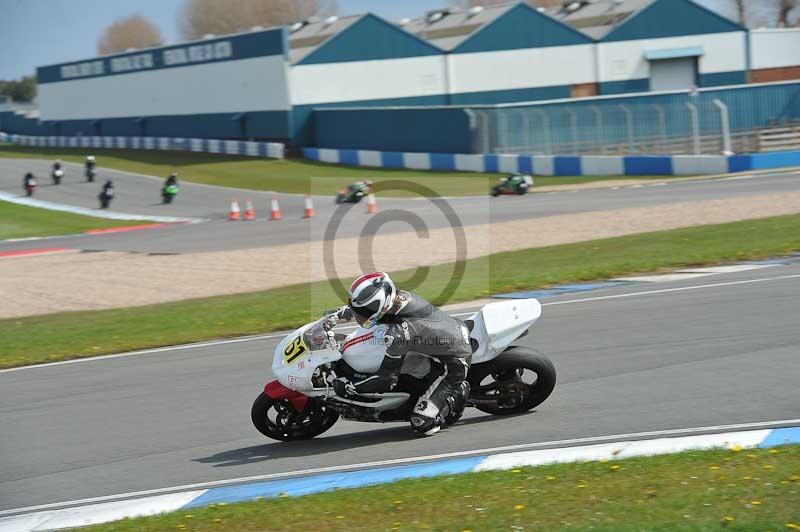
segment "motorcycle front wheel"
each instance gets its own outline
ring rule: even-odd
[[[339,413],[314,400],[309,400],[304,412],[297,412],[291,402],[285,399],[274,400],[262,392],[253,403],[251,411],[251,419],[256,429],[269,438],[285,442],[308,439],[318,436],[332,427],[339,418]]]
[[[471,387],[470,398],[476,401],[475,407],[483,412],[495,415],[517,414],[531,410],[545,401],[553,391],[556,381],[556,373],[553,363],[546,357],[527,347],[513,346],[508,348],[498,357],[488,362],[470,367],[468,377]],[[481,404],[481,401],[491,401],[496,404]]]

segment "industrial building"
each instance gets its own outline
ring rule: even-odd
[[[519,2],[484,8],[434,10],[419,18],[390,22],[372,14],[300,21],[285,28],[255,29],[239,34],[42,67],[38,69],[39,113],[0,112],[0,131],[38,135],[96,135],[281,140],[295,146],[316,145],[315,109],[339,108],[469,106],[676,90],[800,78],[800,30],[756,30],[751,32],[689,0],[573,0],[556,9],[543,11]],[[415,128],[415,117],[411,111],[403,117],[394,115],[392,128]]]

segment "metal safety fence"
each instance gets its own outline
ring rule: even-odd
[[[780,150],[800,147],[800,82],[758,85],[623,97],[608,97],[546,103],[473,108],[467,110],[472,118],[474,151],[478,153],[508,153],[542,155],[706,154],[737,153]]]

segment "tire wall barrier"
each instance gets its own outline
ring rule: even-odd
[[[285,145],[281,143],[190,138],[152,137],[94,136],[69,137],[61,136],[37,136],[8,134],[0,132],[0,142],[6,142],[23,146],[73,148],[118,149],[152,150],[169,151],[186,151],[283,159],[285,151]]]
[[[504,154],[475,154],[396,152],[365,150],[317,148],[303,148],[303,155],[308,159],[321,162],[368,167],[491,173],[517,173],[554,176],[599,175],[682,175],[719,174],[776,168],[800,166],[800,151],[745,154],[728,156],[718,155],[593,156],[539,156]]]

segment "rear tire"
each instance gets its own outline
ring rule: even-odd
[[[491,405],[476,405],[477,410],[494,415],[503,415],[516,414],[528,411],[543,403],[551,394],[556,384],[556,371],[552,362],[546,357],[527,347],[513,346],[508,348],[498,357],[488,362],[474,366],[469,370],[468,379],[474,393],[480,394],[479,387],[488,385],[484,381],[488,378],[499,384],[500,389],[520,388],[527,387],[519,401],[511,406]],[[519,374],[521,370],[528,370],[536,374],[536,380],[530,384],[524,382]]]
[[[283,399],[274,400],[262,392],[254,402],[251,409],[251,419],[256,429],[264,435],[272,439],[286,442],[300,440],[309,439],[319,435],[331,428],[339,418],[339,414],[325,405],[310,398],[305,409],[301,414],[297,412],[290,401]]]

